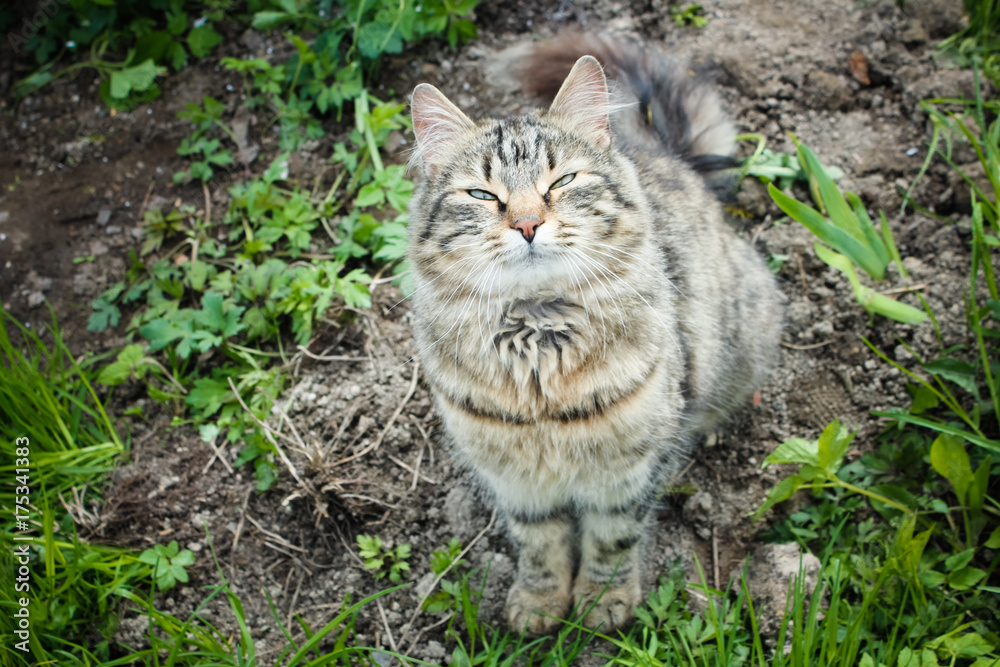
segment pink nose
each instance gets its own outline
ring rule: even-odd
[[[513,224],[514,228],[521,232],[522,236],[528,243],[532,242],[534,237],[536,228],[543,223],[537,215],[518,217]]]

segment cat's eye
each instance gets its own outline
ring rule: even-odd
[[[562,187],[566,185],[574,180],[577,174],[575,173],[572,173],[565,175],[558,180],[550,187],[550,191]]]
[[[478,189],[471,189],[467,191],[469,195],[477,199],[489,201],[494,201],[498,199],[498,197],[490,192]]]

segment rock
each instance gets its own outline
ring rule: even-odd
[[[915,106],[920,101],[926,99],[959,96],[972,99],[975,94],[974,78],[972,70],[943,70],[934,73],[917,81],[906,87],[903,97],[904,103]]]
[[[902,30],[899,36],[901,42],[908,48],[912,49],[922,45],[927,42],[929,37],[922,24],[916,21],[911,21],[906,28]]]
[[[920,2],[907,3],[904,7],[906,12],[912,11],[916,19],[931,38],[936,39],[943,39],[961,30],[966,24],[963,14],[962,3],[951,0],[920,0]]]
[[[754,65],[752,61],[742,58],[729,57],[722,60],[720,64],[721,71],[719,78],[719,85],[736,88],[747,99],[756,99],[760,92],[761,84],[760,79],[754,71]]]
[[[834,110],[840,110],[846,107],[851,98],[851,90],[845,81],[839,76],[820,71],[809,73],[805,81],[805,94],[806,100],[812,108]]]
[[[464,541],[474,536],[477,526],[475,509],[478,503],[472,490],[466,484],[460,484],[449,491],[444,502],[444,511],[452,534]]]
[[[97,218],[97,224],[102,227],[108,224],[110,220],[112,214],[112,210],[107,208],[102,208],[99,212]]]
[[[756,218],[763,218],[767,213],[771,211],[774,204],[765,185],[756,178],[747,178],[743,182],[737,194],[737,205],[751,214]]]
[[[969,184],[957,170],[949,170],[950,185],[953,190],[953,203],[955,212],[965,215],[970,215],[972,211],[972,189]],[[958,166],[962,172],[983,192],[992,194],[992,186],[981,162],[977,161]]]
[[[689,498],[685,503],[682,510],[685,521],[693,523],[697,522],[701,523],[709,521],[714,502],[712,496],[707,491],[699,490]]]
[[[480,603],[480,619],[495,623],[502,623],[504,606],[508,590],[513,581],[515,572],[515,564],[510,557],[500,552],[487,551],[480,556],[475,567],[478,571],[470,580],[470,585],[477,589],[481,585],[483,573],[488,573]]]
[[[811,595],[817,584],[821,563],[813,554],[801,552],[797,544],[766,544],[758,547],[751,555],[749,561],[749,571],[746,581],[755,610],[760,614],[760,634],[774,636],[780,628],[781,620],[788,601],[789,585],[802,572],[804,576],[804,591],[807,598]],[[741,567],[733,571],[730,578],[734,587],[740,586]]]
[[[446,651],[443,645],[436,641],[432,640],[427,642],[424,648],[424,653],[426,657],[431,659],[442,658],[446,655]]]

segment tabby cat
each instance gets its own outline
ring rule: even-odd
[[[584,610],[600,597],[583,621],[607,630],[624,625],[641,599],[641,544],[661,485],[680,469],[699,435],[710,431],[761,384],[776,355],[781,308],[773,277],[752,248],[728,228],[706,177],[732,150],[734,131],[711,87],[652,50],[598,37],[573,35],[534,49],[522,68],[524,88],[541,96],[556,94],[547,111],[474,122],[432,85],[418,84],[412,95],[412,117],[423,180],[412,200],[409,255],[414,272],[413,317],[415,342],[456,457],[467,466],[499,507],[519,552],[517,576],[507,598],[507,620],[517,631],[548,632],[581,601]],[[615,98],[609,95],[605,66],[615,85]]]

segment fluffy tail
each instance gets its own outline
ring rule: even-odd
[[[733,166],[735,128],[723,109],[721,99],[707,78],[674,61],[650,45],[626,42],[604,36],[575,32],[564,32],[552,40],[535,44],[520,54],[518,67],[522,89],[546,101],[551,101],[576,60],[583,55],[592,55],[601,63],[611,84],[615,100],[628,107],[612,116],[616,139],[620,145],[647,150],[658,143],[668,153],[685,161],[702,174]]]

